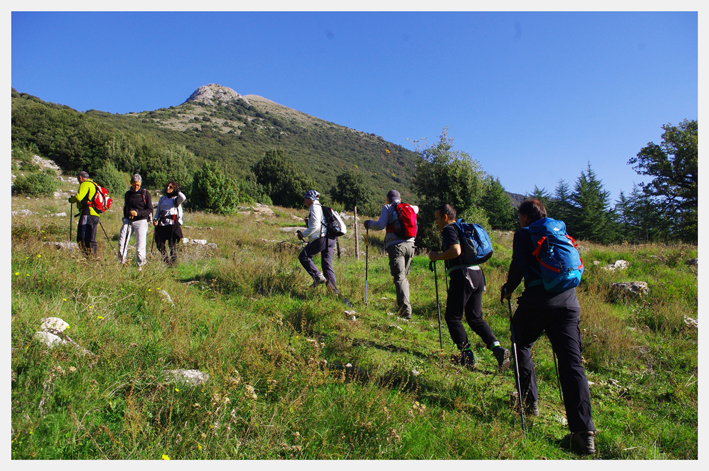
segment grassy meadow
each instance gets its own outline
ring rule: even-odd
[[[294,234],[281,231],[308,211],[274,207],[275,217],[186,213],[184,236],[217,244],[218,248],[184,246],[175,267],[164,266],[156,249],[149,247],[149,265],[138,273],[133,252],[130,267],[121,268],[115,255],[123,197],[116,198],[113,209],[101,218],[108,237],[98,227],[99,261],[88,261],[76,250],[58,249],[43,242],[69,240],[69,205],[63,199],[19,197],[12,197],[13,210],[28,209],[38,214],[12,217],[11,414],[13,459],[468,459],[579,459],[571,452],[549,341],[543,336],[533,349],[540,393],[540,417],[526,417],[527,437],[523,436],[519,415],[509,404],[515,385],[512,369],[498,374],[494,357],[468,328],[478,365],[474,372],[450,363],[456,350],[443,324],[443,350],[440,346],[434,277],[423,254],[414,258],[409,278],[414,309],[411,322],[395,317],[395,294],[383,245],[384,232],[370,232],[367,305],[365,305],[365,249],[363,236],[359,260],[355,259],[352,229],[340,241],[342,256],[334,261],[340,297],[307,287],[311,281],[296,259],[300,246]],[[582,307],[581,328],[595,424],[598,459],[698,459],[698,332],[684,317],[698,318],[697,267],[684,263],[697,255],[697,246],[630,245],[600,246],[580,241],[586,271],[577,293]],[[510,346],[508,310],[498,297],[511,256],[512,233],[493,233],[495,256],[484,266],[488,287],[483,303],[486,319],[504,346]],[[70,345],[49,349],[33,337],[44,317],[60,317],[71,326],[65,333],[90,355]],[[622,281],[647,281],[650,294],[641,299],[615,299],[610,284]],[[209,380],[198,387],[168,380],[162,372],[182,368],[209,373]],[[607,271],[600,268],[621,259],[631,262],[626,270]],[[445,281],[438,263],[438,289],[442,305],[445,301]],[[43,216],[66,211],[67,217]]]

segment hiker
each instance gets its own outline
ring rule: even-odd
[[[385,241],[385,247],[389,257],[390,272],[393,277],[397,300],[397,315],[404,319],[411,319],[412,311],[410,300],[409,282],[407,278],[414,253],[415,232],[413,237],[401,237],[394,232],[394,221],[397,217],[396,207],[401,203],[401,197],[399,191],[391,189],[386,196],[386,204],[383,206],[378,220],[364,220],[364,229],[381,230],[386,229]],[[412,206],[414,212],[418,214],[418,207]]]
[[[307,218],[307,228],[304,232],[299,230],[296,232],[300,240],[307,240],[308,243],[299,254],[300,262],[307,272],[314,280],[310,287],[316,287],[325,283],[329,291],[337,295],[338,293],[335,274],[332,266],[333,252],[336,245],[336,237],[328,235],[321,204],[318,199],[321,194],[314,190],[308,190],[304,195],[304,205],[309,208],[309,214]],[[312,259],[317,253],[321,253],[322,274],[317,268]]]
[[[136,234],[136,258],[138,266],[140,272],[146,261],[146,244],[149,220],[152,220],[153,210],[150,193],[145,188],[141,188],[142,182],[142,177],[138,174],[134,174],[131,178],[130,183],[131,187],[125,194],[125,202],[123,210],[123,226],[121,227],[119,241],[119,256],[123,265],[127,263],[127,249],[128,243],[133,232]]]
[[[445,318],[451,338],[458,348],[460,353],[457,359],[457,363],[472,369],[475,364],[475,358],[470,345],[466,331],[461,321],[464,315],[469,326],[483,341],[489,350],[491,350],[498,363],[498,368],[501,372],[510,366],[510,351],[502,347],[484,318],[482,311],[482,296],[486,289],[484,274],[479,265],[468,266],[463,263],[461,240],[462,235],[455,229],[456,211],[450,204],[443,204],[434,211],[435,222],[441,232],[442,244],[442,252],[430,251],[428,255],[431,261],[444,260],[446,275],[450,277],[446,303]]]
[[[548,292],[541,281],[541,267],[533,252],[535,248],[527,226],[548,216],[546,210],[540,199],[528,198],[521,203],[518,209],[520,229],[515,232],[513,240],[513,252],[506,283],[501,288],[501,302],[509,298],[524,277],[524,290],[520,298],[511,325],[516,343],[519,374],[519,386],[525,408],[533,415],[539,416],[537,383],[530,349],[545,330],[558,360],[558,373],[564,400],[568,424],[571,434],[571,446],[573,450],[582,454],[595,454],[594,433],[595,429],[592,417],[588,383],[582,363],[581,351],[582,344],[579,326],[580,307],[573,287],[561,292]]]
[[[183,222],[183,210],[181,205],[186,199],[185,195],[181,192],[175,181],[171,181],[166,184],[165,194],[160,197],[156,210],[156,217],[153,223],[155,225],[154,240],[157,248],[163,256],[163,261],[169,265],[174,265],[177,261],[177,249],[176,245],[183,237],[181,226]],[[166,256],[165,242],[168,242],[170,253],[170,258]]]
[[[77,242],[79,246],[87,256],[91,255],[96,256],[97,254],[96,233],[100,215],[89,203],[93,199],[97,189],[96,184],[89,178],[89,174],[85,171],[80,171],[77,176],[80,186],[77,194],[72,196],[68,200],[69,203],[76,203],[79,211],[77,231]]]

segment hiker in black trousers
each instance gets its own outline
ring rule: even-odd
[[[162,255],[165,263],[171,266],[177,263],[177,244],[182,240],[183,236],[181,229],[183,221],[183,210],[181,205],[186,199],[185,195],[181,192],[175,181],[171,181],[166,185],[165,194],[160,197],[156,210],[157,217],[154,221],[155,228],[154,237],[155,245]],[[165,246],[166,241],[168,243],[170,251],[170,257],[167,256]]]
[[[514,234],[512,259],[506,283],[501,287],[501,302],[509,298],[524,276],[525,288],[513,318],[511,327],[516,341],[520,386],[524,406],[531,415],[539,415],[536,379],[531,352],[533,344],[545,330],[558,360],[558,370],[569,428],[571,432],[571,446],[574,451],[583,454],[595,454],[594,433],[595,429],[592,417],[588,383],[582,363],[581,352],[582,345],[579,324],[580,307],[573,288],[560,292],[548,292],[540,282],[541,274],[539,263],[533,254],[534,248],[529,231],[521,229]],[[524,228],[534,222],[547,217],[546,209],[540,199],[530,198],[522,202],[518,210],[520,226]]]

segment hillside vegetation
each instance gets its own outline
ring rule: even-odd
[[[57,249],[50,242],[69,240],[68,203],[50,197],[12,198],[12,209],[33,213],[12,217],[11,406],[12,459],[576,459],[570,451],[549,342],[542,337],[533,348],[540,393],[541,417],[527,418],[527,438],[523,437],[519,416],[509,405],[515,387],[512,370],[498,374],[494,358],[475,337],[476,372],[451,364],[455,348],[443,326],[443,350],[440,346],[434,277],[424,254],[415,256],[409,278],[414,309],[412,322],[394,317],[395,295],[381,233],[370,232],[367,306],[365,300],[365,245],[362,237],[359,261],[354,256],[353,227],[340,241],[342,256],[334,262],[341,297],[308,288],[310,280],[296,259],[300,248],[294,235],[280,230],[306,215],[306,210],[275,207],[273,217],[225,216],[188,211],[183,235],[217,244],[217,248],[184,246],[177,267],[167,268],[150,247],[148,265],[141,273],[133,266],[121,269],[115,255],[122,200],[101,218],[106,234],[98,228],[99,260],[87,261],[77,250]],[[581,327],[597,437],[598,456],[603,459],[698,459],[698,333],[691,320],[698,317],[697,268],[684,262],[697,256],[697,245],[598,245],[580,240],[587,268],[577,291],[582,310]],[[508,312],[497,296],[511,257],[511,232],[493,232],[494,257],[484,265],[488,288],[482,304],[487,321],[506,347],[510,345]],[[34,338],[43,317],[60,317],[71,326],[63,335],[76,343],[50,349]],[[622,281],[647,281],[650,294],[640,299],[616,299],[610,283]],[[163,371],[183,368],[210,374],[207,383],[193,386],[168,379]],[[620,259],[629,261],[629,269],[612,271],[601,268]],[[439,266],[437,279],[441,304],[445,302],[445,283]]]

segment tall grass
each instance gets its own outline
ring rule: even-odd
[[[224,217],[195,212],[186,214],[184,237],[217,243],[217,249],[183,246],[177,267],[167,268],[154,248],[146,269],[120,268],[114,253],[121,211],[111,211],[102,218],[108,241],[99,227],[100,259],[88,262],[78,251],[58,250],[42,242],[68,240],[68,218],[41,217],[65,209],[52,199],[13,199],[14,210],[23,206],[40,214],[12,218],[12,276],[12,458],[26,459],[192,459],[571,459],[549,342],[542,337],[533,348],[540,393],[541,417],[527,418],[528,438],[523,438],[518,415],[509,405],[515,382],[511,372],[497,373],[495,359],[475,335],[469,333],[479,365],[473,373],[450,362],[455,350],[444,323],[440,349],[434,280],[424,253],[414,259],[409,277],[415,316],[410,323],[395,317],[395,294],[380,233],[370,232],[367,306],[364,302],[365,250],[362,239],[360,260],[355,260],[352,233],[340,239],[344,255],[334,261],[340,297],[309,287],[310,281],[296,258],[300,247],[293,235],[280,230],[306,211],[277,208],[274,218]],[[599,457],[619,459],[698,459],[698,336],[683,316],[697,319],[697,272],[683,261],[696,256],[697,247],[652,245],[603,247],[582,242],[587,269],[577,293],[582,309],[583,356],[590,382]],[[495,256],[484,266],[488,289],[483,299],[484,315],[501,342],[509,346],[509,314],[498,298],[511,254],[511,234],[494,234]],[[91,355],[71,346],[48,349],[33,338],[43,317],[58,316],[71,325],[66,334]],[[620,281],[647,281],[651,289],[644,299],[615,299],[609,284]],[[164,370],[197,369],[210,375],[207,382],[196,387],[168,379]],[[621,258],[631,262],[627,270],[611,272],[600,268]],[[439,301],[445,306],[445,281],[438,265]]]

